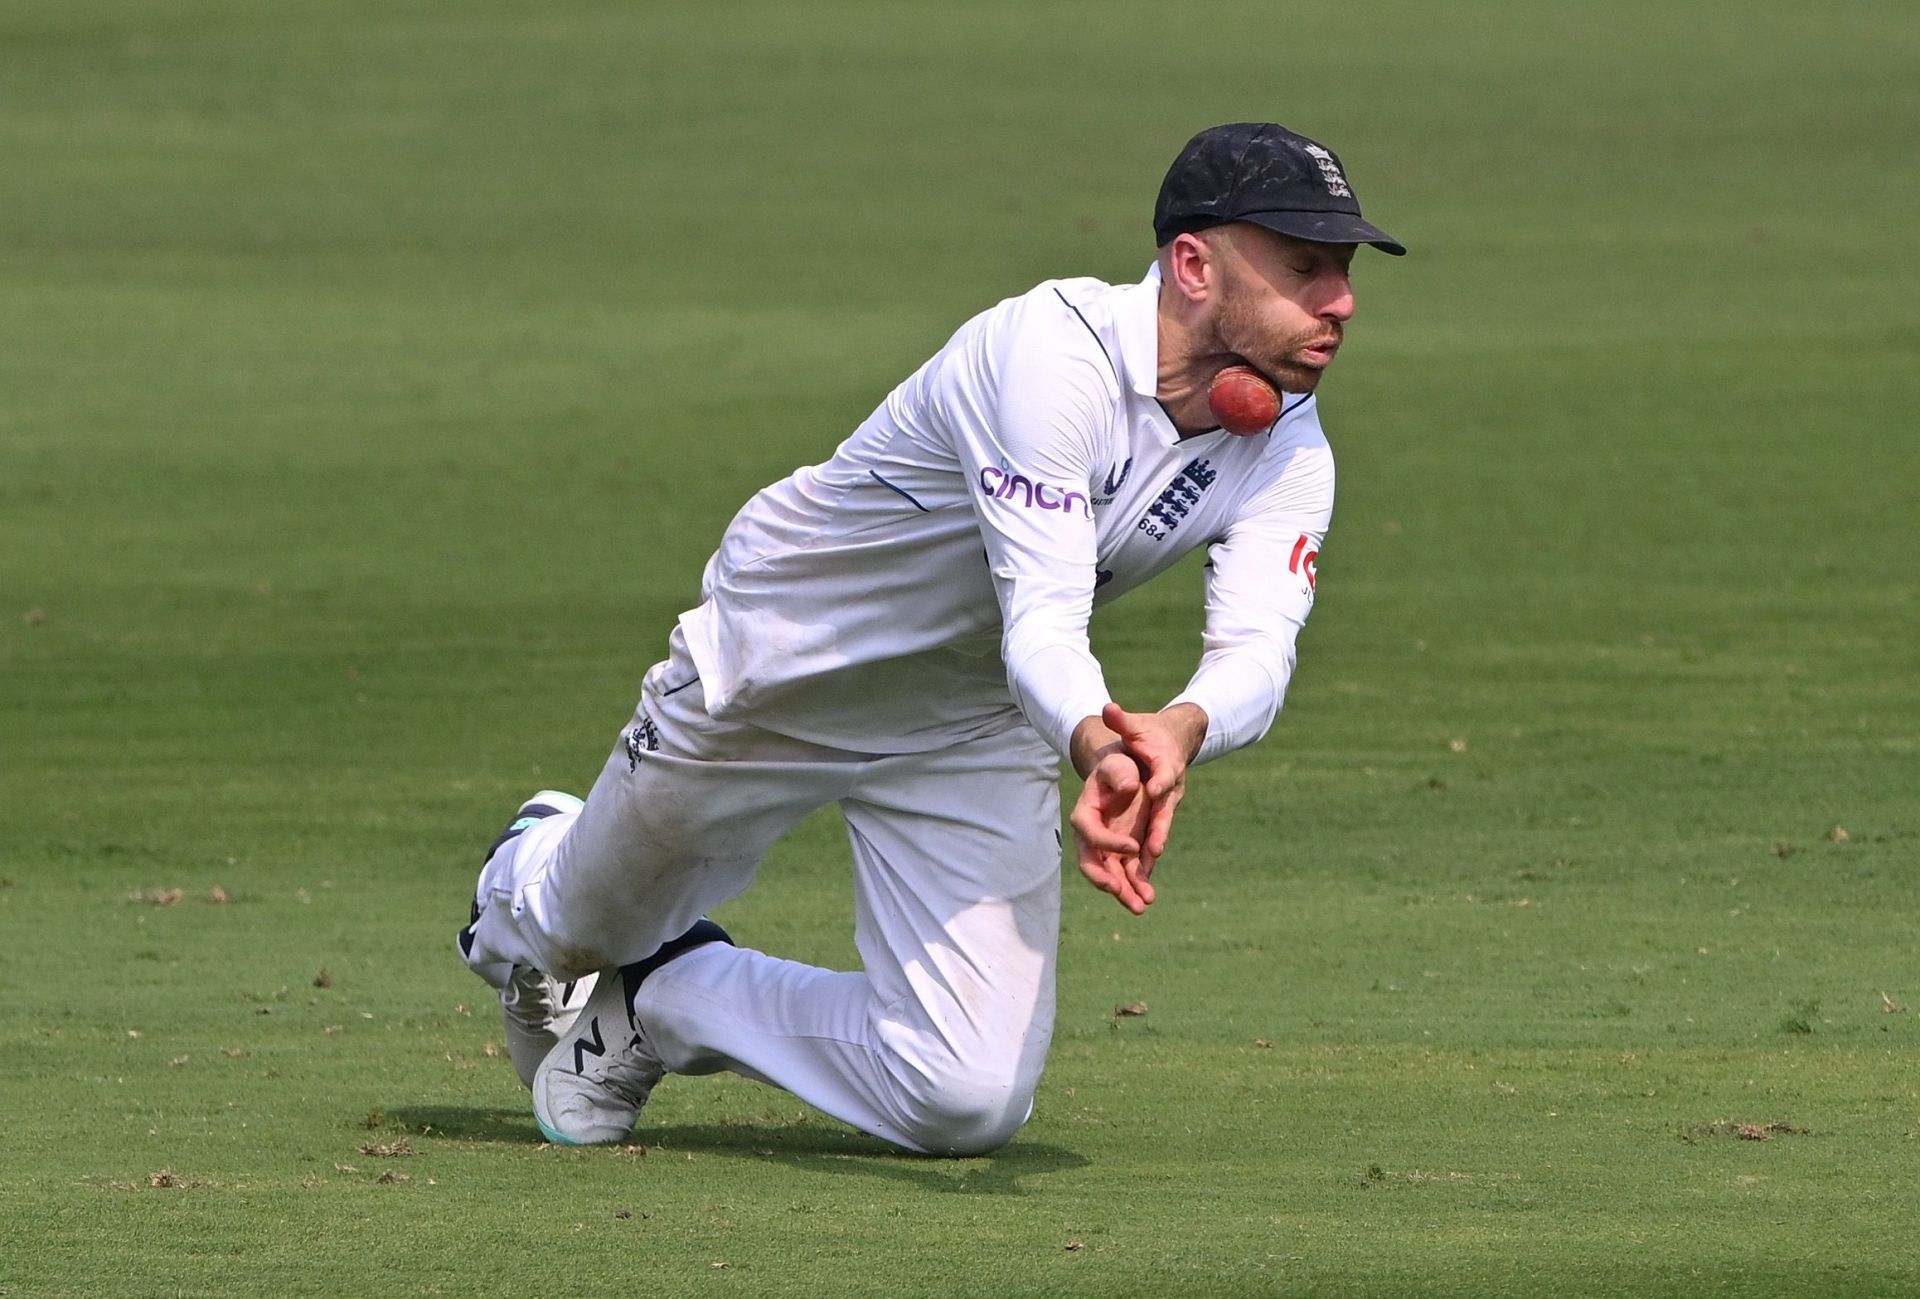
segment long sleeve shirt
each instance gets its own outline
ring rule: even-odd
[[[978,314],[886,398],[825,463],[804,468],[754,496],[736,515],[704,573],[701,603],[680,620],[711,713],[832,747],[873,754],[924,751],[1029,723],[1064,757],[1074,727],[1111,698],[1086,636],[1092,608],[1145,582],[1197,547],[1209,547],[1202,658],[1178,701],[1198,703],[1210,719],[1201,762],[1256,740],[1271,726],[1294,666],[1296,637],[1313,604],[1316,560],[1332,511],[1334,464],[1311,397],[1287,395],[1280,419],[1264,434],[1180,436],[1157,400],[1158,270],[1138,284],[1114,286],[1092,279],[1051,280]]]

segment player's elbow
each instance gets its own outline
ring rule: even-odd
[[[1292,644],[1274,636],[1258,635],[1231,644],[1210,643],[1194,679],[1193,695],[1207,708],[1210,729],[1199,759],[1204,762],[1259,742],[1271,728],[1282,706],[1294,663]]]

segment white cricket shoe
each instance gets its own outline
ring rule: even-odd
[[[523,1084],[531,1087],[534,1070],[589,997],[595,976],[567,983],[528,967],[489,962],[474,963],[472,953],[482,915],[482,901],[476,896],[471,903],[470,921],[457,935],[459,950],[476,974],[497,987],[509,1056]],[[523,802],[487,851],[484,861],[489,863],[502,847],[545,819],[559,814],[577,814],[585,807],[582,799],[562,791],[541,790]]]
[[[628,1139],[641,1108],[666,1069],[648,1047],[633,1012],[626,980],[616,968],[598,975],[593,991],[572,1024],[540,1062],[532,1078],[534,1110],[541,1131],[552,1143],[574,1145],[613,1143]]]
[[[483,861],[490,861],[493,855],[506,843],[549,816],[565,813],[577,814],[585,807],[584,799],[558,790],[543,790],[536,793],[520,805],[514,817],[491,844]]]
[[[724,928],[704,917],[641,962],[600,972],[590,997],[535,1070],[531,1085],[536,1119],[543,1133],[552,1143],[574,1145],[614,1143],[626,1140],[651,1092],[667,1070],[649,1045],[632,1002],[647,975],[694,948],[712,943],[733,943]]]
[[[561,981],[528,967],[514,966],[507,985],[498,990],[508,1054],[523,1085],[532,1088],[536,1070],[562,1034],[567,1033],[591,995],[599,976],[590,974],[576,981]]]

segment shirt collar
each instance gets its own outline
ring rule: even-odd
[[[1146,276],[1141,282],[1123,287],[1115,314],[1121,362],[1132,392],[1150,400],[1157,398],[1158,376],[1158,303],[1161,280],[1157,262],[1150,266]]]

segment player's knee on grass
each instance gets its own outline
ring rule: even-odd
[[[1029,1118],[1037,1079],[1024,1079],[1011,1070],[965,1070],[957,1066],[923,1077],[917,1104],[906,1122],[908,1138],[929,1154],[958,1157],[986,1154],[1005,1146]]]

